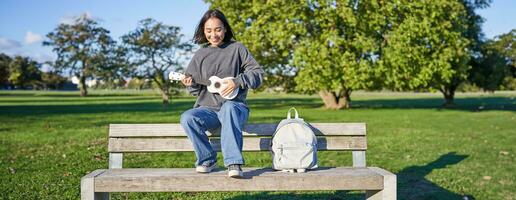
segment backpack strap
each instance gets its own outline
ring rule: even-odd
[[[288,112],[287,117],[287,119],[291,119],[291,111],[293,110],[295,113],[295,119],[298,119],[299,117],[297,110],[293,107],[291,107]]]

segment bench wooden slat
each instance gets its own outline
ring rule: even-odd
[[[227,177],[227,171],[221,170],[207,174],[203,174],[195,173],[193,168],[159,169],[111,169],[95,178],[95,191],[100,192],[160,192],[167,191],[171,192],[180,191],[196,192],[201,191],[273,191],[312,190],[379,190],[383,188],[383,176],[368,168],[359,168],[340,167],[336,168],[324,168],[304,173],[287,173],[275,171],[269,168],[244,168],[244,179],[236,179]]]
[[[186,136],[180,124],[110,124],[109,129],[109,137],[171,137]],[[314,128],[314,132],[318,135],[332,136],[335,135],[366,135],[366,127],[365,123],[311,123],[310,125]],[[244,126],[244,136],[271,136],[275,131],[277,124],[248,124]],[[219,131],[215,130],[211,132],[206,132],[210,136],[220,136]]]
[[[193,148],[188,138],[109,138],[108,152],[164,152],[175,151],[179,152],[184,151],[193,151]],[[318,150],[366,150],[367,146],[366,137],[362,136],[346,136],[342,137],[332,137],[318,138]],[[269,150],[271,138],[248,137],[244,139],[243,151],[265,151]],[[220,151],[220,138],[209,138],[215,151]]]

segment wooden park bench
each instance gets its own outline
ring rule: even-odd
[[[109,129],[109,169],[98,169],[81,178],[81,199],[109,199],[109,192],[194,192],[217,191],[293,191],[336,190],[366,190],[366,199],[396,199],[396,175],[378,167],[366,167],[366,159],[365,154],[367,147],[365,123],[314,123],[310,124],[318,137],[318,150],[343,151],[352,151],[353,167],[340,167],[326,168],[322,167],[302,173],[287,173],[273,170],[269,168],[244,168],[244,178],[236,179],[227,177],[227,171],[221,170],[206,174],[196,173],[194,167],[190,168],[122,168],[123,158],[123,153],[154,152],[176,152],[193,151],[193,147],[179,124],[110,124]],[[271,136],[275,131],[277,124],[249,124],[244,127],[244,151],[269,151]],[[220,152],[219,132],[215,130],[207,133],[214,148]]]

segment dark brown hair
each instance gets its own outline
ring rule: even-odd
[[[211,9],[207,11],[206,11],[196,28],[195,34],[193,38],[194,43],[199,44],[203,44],[208,43],[208,42],[204,33],[204,26],[207,20],[213,17],[218,18],[223,24],[226,31],[223,40],[225,43],[231,41],[234,37],[233,31],[232,30],[225,16],[220,10],[216,9]]]

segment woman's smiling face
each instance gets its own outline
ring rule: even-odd
[[[208,42],[213,46],[218,46],[223,43],[224,38],[225,34],[226,31],[222,22],[222,21],[215,17],[211,17],[205,22],[204,27],[204,33]]]

